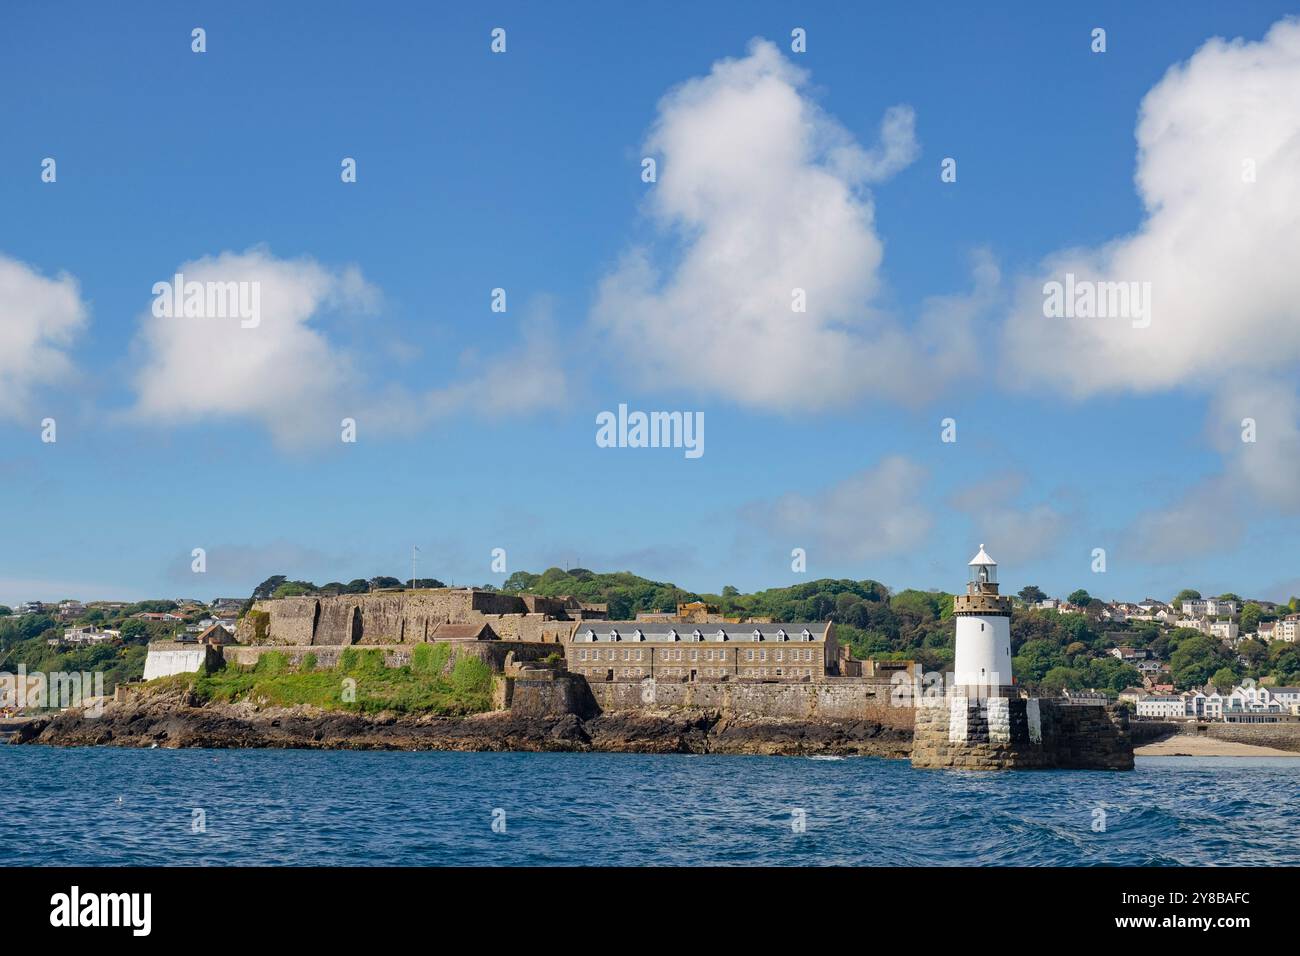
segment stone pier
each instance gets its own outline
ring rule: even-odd
[[[988,770],[1021,769],[1085,769],[1130,770],[1135,765],[1126,714],[1109,706],[1067,704],[1057,700],[1003,696],[980,698],[957,696],[925,698],[917,701],[911,765],[918,768]]]

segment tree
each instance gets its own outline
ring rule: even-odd
[[[375,590],[387,588],[399,588],[403,586],[401,581],[396,578],[388,576],[376,576],[369,580],[370,589]]]
[[[149,629],[144,621],[137,619],[128,619],[120,626],[121,637],[125,643],[142,643],[147,642],[149,635]]]
[[[1258,624],[1262,614],[1263,609],[1258,603],[1252,602],[1247,602],[1242,609],[1240,617],[1240,628],[1242,632],[1254,632],[1258,630]]]
[[[1219,595],[1216,600],[1223,601],[1233,601],[1239,604],[1243,601],[1237,594],[1230,592],[1226,592],[1226,593]]]
[[[1018,592],[1018,596],[1027,604],[1035,604],[1047,599],[1047,595],[1037,585],[1027,585]]]
[[[502,585],[502,590],[509,592],[520,592],[529,590],[534,587],[539,579],[539,575],[524,571],[516,571],[510,575]]]
[[[1170,669],[1177,686],[1187,688],[1205,684],[1217,670],[1229,664],[1231,660],[1220,641],[1198,634],[1180,642],[1170,657]]]
[[[1052,668],[1063,667],[1065,663],[1058,646],[1048,639],[1027,640],[1013,660],[1013,672],[1023,680],[1030,681],[1040,681]]]
[[[1067,600],[1070,604],[1081,607],[1087,605],[1092,599],[1088,591],[1084,589],[1078,589],[1070,593]]]
[[[0,605],[0,617],[4,617],[11,616],[13,612],[11,608],[4,605]]]
[[[1212,677],[1211,682],[1214,686],[1222,691],[1230,690],[1235,687],[1239,676],[1232,667],[1226,666],[1216,671]]]
[[[1083,685],[1086,679],[1082,671],[1072,668],[1061,666],[1051,668],[1039,683],[1040,692],[1046,696],[1057,696],[1065,689],[1083,689]]]
[[[278,586],[273,593],[273,598],[281,598],[308,595],[313,593],[317,590],[312,582],[298,581],[285,581]]]
[[[1268,646],[1255,637],[1241,642],[1237,649],[1238,654],[1247,661],[1248,666],[1257,667],[1268,659]]]
[[[287,580],[287,575],[275,575],[268,578],[252,590],[252,600],[265,600],[270,599],[278,587]]]
[[[1187,588],[1182,590],[1176,595],[1171,603],[1176,608],[1180,608],[1183,601],[1188,600],[1199,600],[1201,596],[1200,592],[1194,589]]]

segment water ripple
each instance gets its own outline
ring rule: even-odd
[[[9,786],[0,811],[0,836],[13,864],[298,865],[922,865],[1289,865],[1300,851],[1300,809],[1293,802],[1300,779],[1300,759],[1140,758],[1132,774],[1054,771],[999,774],[913,771],[906,762],[867,758],[826,761],[790,758],[604,754],[502,754],[72,749],[0,746],[0,775]]]

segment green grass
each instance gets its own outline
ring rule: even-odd
[[[204,702],[235,702],[249,700],[262,705],[277,706],[311,705],[324,709],[368,713],[391,712],[409,714],[463,715],[491,710],[493,676],[488,666],[477,658],[462,657],[444,674],[452,650],[448,644],[422,645],[414,649],[411,665],[391,668],[385,666],[382,652],[344,649],[335,668],[323,668],[311,653],[295,668],[283,652],[266,652],[254,666],[230,665],[213,673],[163,678],[153,683],[160,687],[191,680],[194,693]]]

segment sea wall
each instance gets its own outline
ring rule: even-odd
[[[523,717],[554,717],[569,715],[585,718],[594,715],[597,709],[586,681],[582,677],[537,669],[531,669],[516,677],[507,676],[498,682],[502,694],[498,701],[499,706],[510,709],[512,714]]]
[[[1300,722],[1292,723],[1247,724],[1216,721],[1139,719],[1130,721],[1130,731],[1134,745],[1139,746],[1178,735],[1199,736],[1251,745],[1270,747],[1291,752],[1300,752]]]
[[[1133,749],[1125,713],[1112,707],[1068,705],[1052,699],[992,698],[982,701],[960,697],[919,699],[916,714],[912,753],[913,767],[931,769],[1001,770],[1006,769],[1100,769],[1123,770],[1133,769]]]
[[[851,678],[831,679],[816,682],[674,681],[661,679],[639,682],[590,680],[589,684],[593,700],[600,711],[612,713],[644,711],[709,710],[745,717],[840,720],[871,720],[892,728],[910,730],[913,723],[913,708],[904,706],[890,706],[889,683]]]
[[[1246,744],[1271,747],[1292,752],[1300,752],[1300,723],[1247,724],[1218,722],[1188,722],[1179,732]]]

